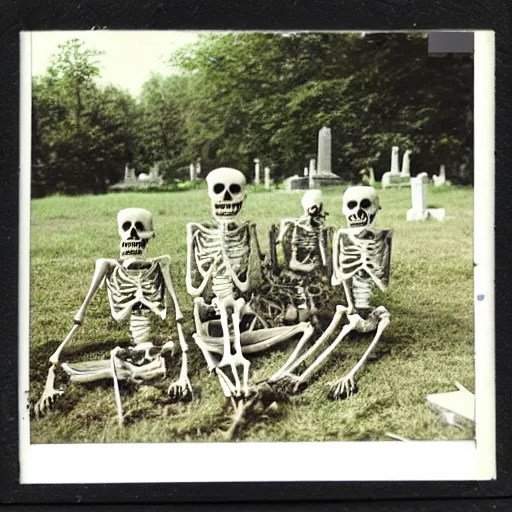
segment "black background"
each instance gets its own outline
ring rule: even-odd
[[[119,0],[78,2],[74,0],[3,1],[0,6],[0,245],[2,249],[0,281],[2,285],[0,325],[1,340],[0,375],[0,472],[1,500],[10,511],[17,504],[33,504],[20,507],[24,510],[42,510],[36,504],[45,504],[44,510],[70,510],[70,505],[57,506],[58,503],[103,504],[98,510],[125,510],[124,504],[149,504],[143,510],[159,512],[165,508],[156,504],[174,503],[173,510],[196,510],[200,502],[209,502],[206,510],[289,510],[293,509],[344,510],[512,510],[512,502],[504,499],[512,495],[511,458],[512,449],[511,394],[512,359],[510,318],[510,275],[508,254],[512,244],[510,169],[511,111],[507,92],[510,88],[512,17],[508,0],[442,0],[351,0],[298,1],[276,0],[144,0],[128,4]],[[294,29],[329,30],[394,30],[477,29],[494,30],[496,34],[496,369],[497,452],[498,480],[486,482],[392,482],[238,483],[94,485],[19,485],[17,386],[17,348],[19,133],[19,32],[23,30],[86,30],[94,27],[100,29],[250,29],[281,30]],[[339,464],[350,465],[350,461],[340,459]],[[141,510],[140,505],[125,508]],[[79,462],[59,461],[65,465]],[[283,463],[269,459],[269,464]],[[163,464],[180,464],[170,460]]]

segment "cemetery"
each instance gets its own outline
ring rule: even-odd
[[[44,174],[57,171],[51,156],[33,172],[34,188],[31,219],[30,401],[32,409],[31,436],[34,443],[390,440],[473,439],[474,423],[461,419],[455,428],[427,401],[427,396],[452,390],[455,382],[470,391],[474,389],[473,298],[473,198],[471,161],[459,140],[447,151],[448,136],[426,138],[400,124],[368,131],[373,121],[362,108],[357,127],[350,125],[354,117],[331,107],[340,100],[336,95],[319,108],[315,87],[298,89],[286,100],[291,121],[269,100],[262,123],[260,104],[239,102],[232,80],[242,88],[247,73],[200,60],[185,52],[174,57],[174,65],[197,66],[191,80],[205,94],[183,98],[160,94],[163,89],[184,95],[183,76],[152,77],[134,110],[133,124],[141,135],[137,145],[109,160],[107,177],[103,160],[91,161],[90,173],[74,184]],[[264,49],[286,52],[289,46],[268,36],[234,39],[231,46],[220,35],[201,43],[215,55],[247,51],[247,60],[256,50],[270,70]],[[313,37],[307,43],[328,52],[341,51],[338,41]],[[420,57],[422,41],[375,38],[399,52],[400,45],[415,44]],[[349,79],[342,90],[359,106],[361,86],[352,90]],[[35,145],[44,154],[44,122]],[[315,107],[293,120],[297,108],[307,110],[311,102]],[[350,43],[362,50],[367,42],[354,38]],[[188,130],[178,133],[177,114]],[[464,76],[466,63],[456,61],[458,72]],[[164,96],[171,102],[165,109],[157,106]],[[438,63],[441,78],[448,64]],[[466,133],[457,123],[452,133]],[[249,130],[233,119],[245,119]],[[229,91],[225,104],[219,91]],[[138,124],[150,120],[143,131]]]

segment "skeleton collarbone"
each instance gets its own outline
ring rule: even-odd
[[[130,262],[127,266],[125,262],[117,261],[105,279],[105,283],[107,290],[112,317],[118,321],[125,319],[134,309],[140,305],[148,309],[165,320],[166,314],[165,285],[160,266],[161,258]]]
[[[200,224],[194,224],[195,230],[193,237],[195,262],[203,281],[211,279],[215,293],[223,289],[228,290],[233,290],[233,285],[239,292],[246,292],[249,287],[249,280],[247,274],[249,266],[250,248],[250,223],[246,222],[232,229],[208,228]]]

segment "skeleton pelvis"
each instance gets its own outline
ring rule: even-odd
[[[86,383],[113,379],[111,364],[110,358],[107,360],[82,362],[80,363],[62,363],[61,367],[65,373],[69,376],[72,382],[81,383]],[[116,358],[115,362],[116,368],[116,376],[119,381],[127,381],[150,380],[166,374],[166,367],[164,357],[158,357],[149,363],[139,366],[133,364]]]

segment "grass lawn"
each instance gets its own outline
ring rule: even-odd
[[[386,306],[391,313],[391,323],[359,377],[359,393],[346,401],[330,401],[326,397],[328,383],[341,377],[363,353],[373,335],[351,337],[339,346],[320,375],[305,391],[246,424],[240,438],[245,441],[389,440],[388,432],[412,439],[466,439],[475,437],[472,424],[456,428],[445,423],[426,401],[426,394],[455,390],[455,380],[474,392],[473,280],[473,189],[451,188],[429,188],[429,206],[447,208],[446,221],[406,223],[405,216],[410,204],[410,189],[379,190],[382,207],[375,226],[394,229],[391,282],[386,294],[376,294],[373,304]],[[70,385],[54,410],[43,419],[31,420],[31,443],[215,441],[229,425],[232,414],[215,376],[208,374],[203,357],[193,341],[192,299],[185,290],[186,222],[210,219],[210,205],[205,189],[173,193],[130,193],[77,197],[52,197],[33,201],[31,223],[30,396],[35,402],[42,392],[51,355],[73,326],[73,317],[89,289],[96,257],[118,258],[117,211],[127,207],[145,207],[153,212],[157,236],[149,245],[149,257],[171,254],[173,280],[185,317],[184,329],[190,346],[189,370],[196,397],[189,403],[170,404],[166,397],[167,386],[179,373],[179,354],[170,376],[154,385],[121,390],[127,425],[124,429],[117,426],[114,392],[111,384],[83,386]],[[107,358],[112,348],[129,344],[127,324],[117,324],[110,316],[105,289],[101,289],[91,303],[84,324],[63,354],[71,361]],[[268,227],[283,217],[301,215],[300,195],[277,192],[249,192],[241,218],[257,220],[261,246],[266,250]],[[251,374],[253,382],[271,374],[284,362],[292,348],[292,344],[252,359]],[[341,189],[324,192],[329,225],[342,226]],[[167,323],[155,319],[156,338],[163,340],[175,333],[172,318]]]

